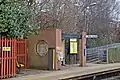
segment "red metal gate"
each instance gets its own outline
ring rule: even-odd
[[[0,41],[0,79],[5,78],[11,77],[16,75],[16,61],[23,63],[25,66],[24,68],[26,68],[26,56],[27,58],[26,51],[26,40],[21,40],[11,39],[1,38]]]
[[[1,47],[0,52],[0,78],[7,78],[13,76],[17,75],[16,74],[16,57],[15,52],[16,54],[16,47],[15,49],[16,45],[16,40],[14,39],[9,39],[9,40],[5,38],[2,38],[0,41],[0,49]]]
[[[21,63],[25,65],[24,68],[25,70],[27,67],[27,62],[26,64],[27,60],[26,47],[26,40],[17,40],[17,60],[20,64]]]

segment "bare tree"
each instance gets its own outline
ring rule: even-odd
[[[119,4],[115,1],[117,0],[36,0],[33,5],[34,5],[33,19],[32,20],[33,26],[35,26],[37,28],[43,28],[54,27],[61,28],[64,32],[68,32],[77,33],[82,31],[83,27],[88,27],[88,34],[98,34],[101,38],[104,37],[109,37],[112,30],[110,27],[110,23],[112,20],[116,18],[115,13],[120,11],[118,7],[119,7]],[[91,4],[92,3],[96,3],[96,5],[91,7],[87,7],[85,16],[84,14],[84,10],[86,6]],[[87,25],[84,25],[85,21],[85,17],[86,17],[86,21]],[[74,5],[76,4],[80,6],[78,6]],[[34,0],[30,1],[33,2]],[[31,0],[27,0],[29,1]]]

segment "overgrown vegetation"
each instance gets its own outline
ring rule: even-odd
[[[32,9],[29,5],[28,7],[27,1],[21,0],[0,0],[0,32],[4,34],[3,35],[10,37],[19,37],[28,35],[33,30],[33,26],[30,25],[29,21],[31,18],[32,14],[31,10],[32,12]]]

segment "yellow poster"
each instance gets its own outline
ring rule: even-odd
[[[71,41],[70,44],[70,53],[73,54],[77,54],[77,42],[75,41]]]

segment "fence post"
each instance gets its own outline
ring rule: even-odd
[[[27,51],[26,39],[24,42],[25,50],[24,48],[25,54],[25,70],[28,66],[27,65],[27,52],[26,49]]]
[[[1,39],[1,54],[2,52],[1,57],[2,61],[1,62],[1,80],[3,77],[3,67],[4,69],[3,64],[3,48],[2,50],[3,46],[3,36]]]
[[[12,40],[13,44],[13,72],[15,77],[16,73],[16,49],[17,51],[16,47],[17,49],[16,44],[17,44],[16,39],[14,39]]]
[[[109,63],[108,56],[109,52],[108,54],[108,48],[106,54],[107,61],[107,65]]]

